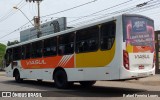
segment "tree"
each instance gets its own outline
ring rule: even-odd
[[[20,43],[18,42],[20,41],[16,40],[12,42],[8,41],[7,46],[11,46],[12,45]]]
[[[5,47],[5,45],[0,43],[0,70],[4,69],[3,68],[3,58],[5,54],[6,45]]]

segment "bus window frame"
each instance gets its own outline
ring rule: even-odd
[[[57,44],[57,40],[57,36],[53,37],[51,37],[43,40],[43,48],[42,49],[43,57],[50,57],[53,56],[51,57],[57,56],[58,49],[57,48],[58,48]],[[52,55],[54,54],[50,55],[52,54],[46,55],[44,53],[44,49],[46,49],[45,45],[45,41],[47,41],[48,42],[49,40],[50,46],[49,48],[51,49],[52,47],[56,47],[56,53],[57,54]],[[57,45],[52,46],[54,45],[51,45],[51,38],[52,39],[56,39],[52,41],[53,42],[55,42],[56,44]],[[48,48],[48,47],[47,46],[47,48]]]
[[[113,46],[114,43],[116,38],[116,20],[113,20],[105,23],[100,24],[100,41],[99,41],[100,49],[101,51],[107,51],[107,50],[111,50]],[[109,24],[114,24],[114,26],[111,27],[114,27],[114,35],[102,36],[103,33],[102,33],[102,27],[103,25],[106,25],[106,24],[109,25]],[[109,39],[112,39],[111,45],[110,48],[107,47],[107,49],[104,49],[102,48],[102,43],[101,42],[102,42],[102,39],[105,39],[103,37],[107,38],[107,42]],[[106,43],[109,44],[109,43]],[[107,46],[108,46],[108,45]]]
[[[99,31],[100,29],[99,29],[99,25],[92,26],[79,30],[76,31],[76,36],[75,36],[76,40],[75,40],[75,52],[76,52],[76,54],[80,54],[81,53],[95,52],[98,51],[99,48],[99,35],[100,33],[99,33],[100,31]],[[90,47],[89,50],[85,50],[85,51],[80,52],[78,51],[78,47],[77,47],[78,45],[77,45],[78,43],[86,42],[87,41],[87,42],[91,40],[95,40],[96,41],[96,44],[95,44],[97,46],[95,50],[90,50]],[[95,33],[95,37],[93,38],[93,35],[92,38],[88,38],[88,39],[81,39],[81,40],[78,38],[77,37],[79,37],[80,35],[79,35],[81,32],[79,33],[79,31],[84,31],[84,30],[87,30],[88,28],[92,29],[92,28],[97,28],[97,32],[94,32]],[[85,34],[84,32],[83,34]],[[90,33],[90,34],[92,34]],[[96,34],[98,34],[96,35]],[[81,35],[81,36],[83,36]],[[89,34],[89,33],[88,33]],[[91,35],[90,35],[91,36]],[[83,43],[84,44],[84,43]],[[89,44],[89,43],[88,44]]]
[[[154,20],[150,19],[151,18],[141,15],[123,15],[122,18],[122,22],[123,36],[123,42],[126,42],[127,40],[127,36],[126,27],[125,23],[126,25],[125,21],[126,23],[126,18],[128,18],[131,17],[129,18],[133,17],[142,18],[147,20],[152,21],[153,25],[154,28]],[[135,45],[130,44],[133,46]]]
[[[22,56],[21,54],[22,52],[22,46],[16,46],[15,48],[14,46],[12,53],[13,51],[13,61],[21,60]],[[17,54],[17,52],[15,53],[14,49],[19,49],[20,51],[19,50]],[[20,57],[17,57],[18,56]]]
[[[43,40],[39,40],[41,41],[37,41],[31,43],[31,55],[30,53],[31,57],[29,57],[34,59],[37,58],[42,58],[43,56],[43,51],[42,53],[43,49]],[[36,55],[40,53],[36,51],[40,50],[39,49],[42,49],[40,51],[41,53],[40,52],[41,56],[38,56]],[[39,43],[41,42],[41,48],[38,49],[37,50],[37,46],[40,47],[40,44]],[[33,56],[33,54],[35,55],[37,56]],[[34,46],[34,47],[33,48],[33,46]],[[35,50],[35,48],[36,48],[36,49]],[[33,53],[34,52],[36,53]]]
[[[29,44],[22,45],[25,46],[25,53],[24,56],[25,54],[24,60],[32,58],[31,57],[31,51],[32,47],[31,49],[32,45],[31,47],[32,43],[27,43]],[[26,56],[29,52],[29,57],[26,58]],[[29,50],[26,50],[27,48],[27,46],[29,46]]]
[[[75,32],[68,32],[70,33],[59,35],[58,37],[58,41],[57,41],[58,43],[58,48],[57,46],[58,52],[59,57],[60,56],[65,55],[69,55],[74,54],[75,50]],[[69,46],[73,45],[72,50],[73,51],[69,53],[67,52],[68,53],[63,52],[65,53],[60,53],[60,48],[59,47],[61,46],[66,46],[67,45],[71,45]],[[71,36],[73,37],[68,40],[70,42],[64,43],[60,43],[60,37],[66,38],[67,37],[69,36],[69,38]],[[65,37],[65,35],[66,35],[66,36]],[[72,35],[73,35],[74,36],[72,36]],[[71,40],[73,41],[70,41]],[[66,47],[64,47],[64,48],[65,48]],[[65,51],[66,51],[66,50],[65,49]],[[67,35],[68,35],[68,36],[67,36]]]
[[[21,60],[25,60],[25,55],[26,49],[26,45],[22,45],[21,48],[22,48],[21,55]]]
[[[6,50],[6,54],[5,55],[7,56],[5,60],[6,60],[6,67],[8,67],[13,60],[13,48],[9,48]],[[7,52],[10,50],[11,50],[11,54]]]

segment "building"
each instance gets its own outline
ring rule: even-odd
[[[41,30],[41,34],[40,37],[43,36],[55,33],[61,31],[66,30],[66,25],[67,27],[66,22],[66,17],[63,17],[61,18],[47,22],[47,23],[42,24],[40,30]],[[27,29],[20,32],[20,42],[22,42],[37,38],[38,37],[39,37],[37,33],[38,32],[36,28],[34,27]]]
[[[156,54],[156,74],[160,74],[160,30],[156,31],[155,32],[155,40],[156,42],[155,41]]]

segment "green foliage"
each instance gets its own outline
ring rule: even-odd
[[[2,59],[5,53],[6,46],[5,45],[0,43],[0,67],[2,67]]]
[[[20,43],[18,42],[20,41],[16,40],[12,42],[8,41],[7,46],[11,46],[12,45]]]

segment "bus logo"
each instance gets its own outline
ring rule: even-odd
[[[26,61],[27,65],[38,65],[45,64],[47,63],[43,60],[34,60],[32,61]]]
[[[140,20],[134,20],[136,19],[132,20],[133,32],[145,32],[146,30],[146,22],[143,20],[138,19]]]
[[[151,57],[148,55],[142,54],[144,55],[135,55],[135,59],[149,59]]]

